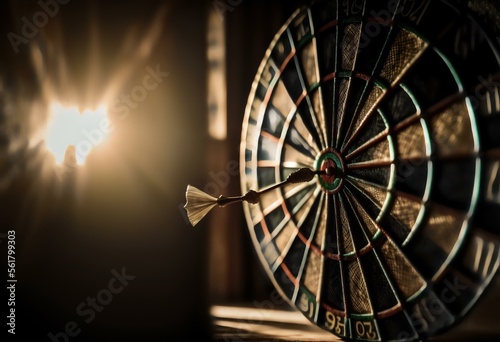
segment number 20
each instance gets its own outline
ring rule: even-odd
[[[374,330],[373,323],[368,321],[360,322],[362,321],[356,321],[355,327],[357,335],[361,337],[365,337],[369,339],[374,339],[378,336]]]

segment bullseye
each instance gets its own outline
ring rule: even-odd
[[[331,159],[325,159],[322,163],[320,170],[327,172],[321,176],[324,182],[328,183],[330,184],[334,182],[336,177],[336,171],[337,169],[335,164],[333,160]]]
[[[319,178],[318,176],[318,181],[322,188],[322,190],[328,193],[336,193],[342,187],[344,179],[344,164],[343,159],[340,154],[336,151],[332,149],[327,149],[320,153],[316,161],[315,165],[317,170],[324,171],[324,172]]]

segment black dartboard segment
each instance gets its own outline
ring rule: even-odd
[[[296,11],[273,40],[261,64],[252,88],[243,126],[241,151],[242,191],[260,189],[284,180],[292,172],[302,167],[318,170],[333,169],[334,174],[317,176],[309,183],[284,187],[265,194],[258,205],[244,205],[249,230],[259,257],[276,288],[312,322],[342,338],[365,340],[410,340],[436,335],[456,324],[473,306],[493,277],[500,263],[498,232],[500,201],[500,139],[497,134],[500,122],[499,80],[500,74],[499,53],[494,42],[472,15],[446,1],[380,1],[319,1]]]

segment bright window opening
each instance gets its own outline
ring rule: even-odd
[[[64,162],[66,151],[69,146],[74,146],[75,152],[75,156],[77,164],[82,165],[86,158],[93,148],[103,143],[114,128],[108,118],[106,109],[103,105],[94,110],[87,110],[81,111],[76,107],[65,107],[57,103],[52,105],[52,119],[49,125],[46,140],[47,147],[54,156],[57,162],[61,164]]]

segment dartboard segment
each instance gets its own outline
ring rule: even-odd
[[[459,322],[469,311],[487,287],[500,265],[498,227],[500,207],[500,140],[493,129],[500,129],[500,89],[494,81],[500,79],[499,49],[475,18],[446,1],[402,1],[319,0],[296,11],[277,34],[264,57],[253,84],[243,125],[241,151],[242,191],[258,190],[282,181],[299,168],[306,167],[321,172],[310,182],[299,185],[291,184],[264,194],[257,205],[244,204],[249,231],[257,253],[272,282],[281,294],[313,323],[342,338],[368,341],[393,340],[415,340],[439,334]],[[496,217],[495,225],[485,219],[485,215]]]

